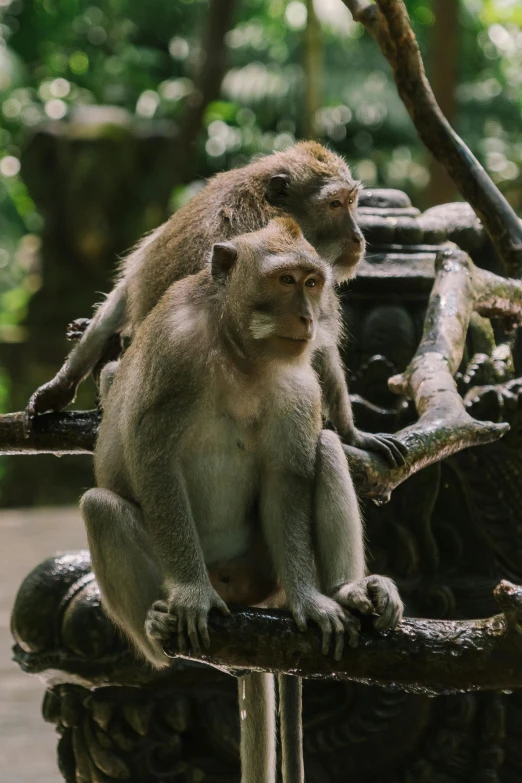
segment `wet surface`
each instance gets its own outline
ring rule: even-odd
[[[11,780],[20,783],[59,783],[62,779],[56,767],[56,738],[53,725],[45,724],[41,716],[41,704],[44,691],[43,683],[37,678],[23,674],[11,660],[12,638],[9,631],[10,612],[20,583],[30,570],[45,558],[59,551],[75,550],[86,547],[86,538],[78,508],[46,508],[44,509],[0,510],[0,780]]]

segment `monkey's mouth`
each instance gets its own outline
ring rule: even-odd
[[[311,336],[309,337],[294,337],[281,335],[277,335],[278,338],[284,340],[299,343],[305,343],[309,342],[312,338]]]
[[[346,248],[338,255],[334,262],[334,267],[355,267],[362,259],[365,253],[359,249]]]

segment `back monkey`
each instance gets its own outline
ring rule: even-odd
[[[117,285],[97,310],[88,328],[54,379],[41,387],[33,394],[26,410],[27,426],[36,413],[64,407],[74,399],[78,386],[98,362],[111,335],[118,332],[132,337],[138,326],[173,282],[200,271],[206,264],[212,245],[261,228],[274,217],[288,215],[298,223],[305,237],[329,264],[335,281],[339,284],[353,276],[357,264],[364,254],[364,239],[356,221],[357,194],[359,183],[354,180],[346,163],[337,155],[315,142],[301,142],[286,150],[257,160],[248,165],[213,177],[197,196],[142,241],[124,261]],[[344,441],[360,448],[378,450],[393,464],[404,462],[404,447],[390,436],[364,433],[355,427],[343,369],[337,346],[317,344],[314,359],[323,391],[323,411]]]
[[[292,220],[276,218],[263,229],[213,246],[210,264],[198,273],[173,284],[140,326],[118,366],[106,367],[104,412],[95,453],[96,487],[81,498],[93,565],[107,611],[146,659],[157,668],[169,664],[161,643],[176,631],[182,652],[210,645],[207,620],[211,607],[227,613],[227,603],[287,606],[302,631],[310,619],[321,626],[324,652],[341,657],[346,631],[352,645],[357,641],[357,621],[345,610],[379,614],[375,626],[382,629],[396,626],[403,608],[394,583],[381,576],[366,577],[362,524],[349,469],[337,434],[322,429],[320,386],[311,361],[316,344],[329,345],[338,311],[330,266],[320,259]],[[240,679],[242,783],[276,783],[273,676],[254,672]],[[286,783],[302,780],[302,755],[284,737],[293,713],[283,712],[283,760]]]

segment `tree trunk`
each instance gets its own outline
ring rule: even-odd
[[[305,32],[305,43],[304,60],[306,80],[306,89],[304,133],[305,138],[313,139],[317,137],[317,112],[321,104],[322,58],[321,43],[321,30],[314,6],[314,0],[307,0],[306,4],[307,10],[307,22]]]
[[[435,17],[432,40],[432,82],[434,94],[441,110],[449,123],[453,125],[456,111],[456,89],[458,74],[458,53],[460,40],[458,23],[459,5],[459,0],[433,0],[433,10]],[[428,191],[428,199],[430,206],[454,201],[457,194],[454,183],[443,166],[430,155],[429,164],[431,179]]]

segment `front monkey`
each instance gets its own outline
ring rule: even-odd
[[[392,581],[376,576],[365,578],[363,529],[351,478],[338,435],[322,430],[320,386],[310,361],[315,344],[332,340],[330,326],[338,311],[329,266],[320,260],[292,220],[278,218],[261,230],[213,247],[210,267],[171,286],[141,326],[118,367],[103,403],[104,413],[95,453],[96,489],[89,490],[81,499],[94,568],[108,613],[153,666],[168,665],[161,642],[177,631],[181,650],[209,645],[207,618],[211,607],[227,613],[226,602],[253,605],[267,603],[287,606],[302,630],[310,619],[321,626],[325,654],[333,644],[335,657],[341,657],[345,630],[356,644],[357,626],[344,607],[380,614],[376,627],[391,628],[400,620],[402,605]],[[274,783],[275,759],[272,677],[253,673],[240,683],[240,697],[260,700],[271,709],[259,712],[242,733],[242,783]]]
[[[337,155],[315,142],[301,142],[286,150],[255,161],[246,166],[214,176],[198,195],[138,245],[124,261],[118,283],[98,309],[89,327],[55,378],[36,391],[27,406],[27,422],[38,412],[63,407],[73,400],[79,383],[90,373],[100,358],[110,336],[117,332],[133,335],[138,326],[173,282],[198,272],[205,266],[212,245],[261,228],[277,216],[289,215],[297,221],[305,237],[328,263],[337,283],[350,279],[364,252],[364,240],[356,221],[357,194],[359,183],[354,180],[346,163]],[[404,447],[391,436],[363,433],[355,427],[344,374],[337,345],[318,346],[314,360],[322,386],[325,412],[344,441],[357,447],[381,451],[393,464],[404,462]]]

